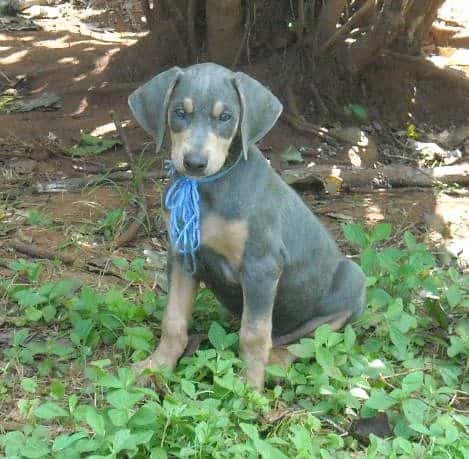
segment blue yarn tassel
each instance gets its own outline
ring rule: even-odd
[[[170,220],[169,229],[171,241],[174,250],[182,254],[184,258],[185,269],[191,273],[195,272],[195,254],[200,245],[200,214],[199,201],[200,199],[197,180],[183,176],[179,176],[168,189],[165,200],[165,206],[170,212]],[[169,167],[169,176],[173,178],[177,176],[176,170],[171,163]]]
[[[196,269],[196,264],[195,255],[200,246],[201,240],[200,217],[200,197],[198,187],[200,183],[208,183],[216,180],[228,174],[236,165],[241,157],[240,155],[232,166],[213,175],[198,179],[190,178],[179,174],[171,161],[165,161],[165,166],[168,172],[168,175],[173,181],[166,194],[165,201],[165,207],[170,213],[170,217],[169,230],[171,242],[174,250],[183,255],[184,263],[184,268],[188,273],[193,274]]]

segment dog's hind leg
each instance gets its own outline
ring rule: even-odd
[[[269,357],[269,364],[274,364],[282,366],[287,366],[296,360],[295,356],[289,352],[285,346],[307,336],[311,336],[315,329],[324,324],[328,323],[333,330],[340,330],[346,323],[351,322],[360,316],[366,304],[366,299],[365,276],[359,266],[350,260],[344,259],[338,265],[331,287],[321,301],[318,310],[319,315],[310,320],[292,332],[272,338],[273,347]]]

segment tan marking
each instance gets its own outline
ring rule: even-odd
[[[171,158],[175,166],[178,171],[184,171],[183,161],[184,155],[190,148],[190,142],[192,134],[190,129],[179,132],[175,132],[172,130],[170,130],[171,144]]]
[[[212,132],[209,132],[207,138],[205,146],[204,151],[208,158],[208,163],[206,169],[206,174],[211,175],[217,172],[224,164],[229,153],[229,148],[231,144],[232,138],[227,139],[217,135]]]
[[[214,105],[213,107],[212,114],[213,117],[217,118],[222,114],[225,107],[225,106],[221,101],[217,101]]]
[[[186,113],[191,114],[194,110],[193,100],[190,98],[185,98],[183,101],[183,106]]]
[[[246,221],[242,220],[227,220],[213,214],[209,214],[203,219],[201,231],[202,239],[202,243],[217,253],[225,257],[234,268],[240,268],[244,253],[245,243],[248,236],[248,226]]]
[[[257,389],[262,390],[264,383],[264,379],[265,365],[267,364],[272,346],[271,336],[272,326],[270,317],[263,320],[253,320],[247,317],[247,314],[243,313],[240,332],[240,355],[245,360],[247,367],[246,377],[248,382]]]
[[[184,273],[179,265],[175,263],[172,268],[170,279],[169,300],[164,315],[162,323],[162,333],[159,345],[156,351],[145,360],[137,364],[135,368],[140,371],[147,368],[159,368],[163,366],[173,369],[184,351],[188,342],[188,329],[191,313],[198,287],[198,283],[193,278],[188,276]]]

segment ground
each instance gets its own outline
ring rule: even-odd
[[[152,286],[160,294],[165,292],[164,267],[166,239],[161,212],[161,192],[165,180],[155,179],[146,183],[145,190],[149,211],[149,221],[126,247],[115,249],[112,242],[135,214],[136,187],[133,180],[82,187],[79,192],[34,193],[34,184],[104,172],[128,160],[123,147],[119,145],[98,156],[78,158],[67,155],[66,150],[79,142],[82,132],[117,138],[109,113],[113,109],[123,122],[133,150],[143,154],[146,172],[161,172],[163,156],[153,158],[151,141],[132,119],[127,104],[127,96],[137,83],[160,71],[155,50],[147,47],[148,63],[137,68],[129,57],[141,60],[142,50],[139,16],[121,10],[120,2],[94,2],[92,9],[78,9],[64,3],[58,19],[37,19],[38,31],[0,31],[0,85],[6,85],[2,79],[26,75],[16,88],[23,94],[55,93],[61,97],[61,108],[0,115],[0,194],[0,275],[16,284],[30,283],[32,278],[19,268],[13,278],[10,261],[26,258],[12,247],[13,240],[74,257],[75,263],[66,265],[51,261],[42,262],[41,282],[63,279],[76,279],[96,289],[137,287],[137,298]],[[469,228],[469,196],[464,188],[452,186],[424,189],[408,188],[359,190],[332,195],[309,189],[299,190],[306,202],[333,233],[342,248],[351,256],[357,256],[357,247],[347,241],[341,228],[346,223],[360,223],[367,227],[386,222],[392,223],[393,235],[385,244],[402,247],[403,233],[410,231],[438,252],[452,241],[467,241]],[[361,96],[373,118],[359,126],[374,137],[378,146],[377,163],[402,162],[415,164],[418,158],[408,158],[400,145],[410,122],[422,133],[437,133],[469,124],[468,94],[437,81],[417,81],[402,70],[389,65],[373,69]],[[280,156],[291,146],[303,152],[312,152],[318,164],[340,163],[340,145],[335,150],[313,137],[298,133],[281,120],[260,146],[278,167],[285,167]],[[2,389],[11,390],[0,374],[0,397],[4,431],[14,431],[24,423],[25,411],[18,408],[17,401],[31,390],[15,388],[9,399],[2,397]],[[0,351],[10,348],[12,338],[26,321],[16,316],[3,286],[0,302]],[[463,70],[469,69],[468,50],[430,46],[439,56],[453,60],[452,65]],[[59,322],[50,331],[47,324],[26,320],[34,341],[61,335]],[[83,375],[78,362],[58,373],[67,383],[67,391],[82,384]],[[469,25],[469,19],[455,9],[457,2],[447,2],[442,13],[447,20]],[[252,64],[242,69],[265,81],[272,67]],[[15,378],[35,378],[33,370],[20,359],[16,361]],[[113,348],[100,346],[92,360],[112,358]],[[145,258],[144,249],[153,250],[153,264],[147,264],[143,275],[138,261]],[[10,360],[0,354],[0,370],[7,375]],[[121,349],[116,360],[128,363],[129,352]],[[281,80],[271,82],[274,92],[282,94]],[[138,260],[136,265],[122,268],[123,260]],[[457,408],[467,413],[467,398]],[[392,104],[388,99],[390,92],[395,96]],[[450,258],[442,256],[442,262],[451,262]],[[321,148],[329,152],[321,157]],[[308,113],[308,103],[301,109]],[[345,115],[341,123],[350,122]]]

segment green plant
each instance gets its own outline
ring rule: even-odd
[[[126,217],[126,213],[123,209],[114,209],[108,212],[104,218],[98,221],[95,232],[103,235],[106,240],[111,240],[115,238],[117,234],[119,234],[125,222]]]
[[[10,403],[21,416],[23,427],[0,434],[0,452],[9,458],[164,458],[169,457],[260,458],[466,458],[469,451],[468,385],[468,279],[453,268],[441,269],[431,251],[408,232],[398,244],[392,243],[392,226],[382,223],[368,230],[358,224],[343,226],[348,241],[358,249],[360,262],[366,272],[369,289],[369,307],[356,323],[334,332],[328,325],[320,326],[312,337],[306,337],[288,348],[299,358],[291,367],[268,366],[266,390],[261,394],[252,391],[242,380],[243,362],[238,358],[236,325],[232,330],[217,308],[216,301],[208,290],[200,291],[195,306],[193,331],[208,331],[208,341],[191,357],[183,357],[174,372],[150,371],[158,382],[157,388],[141,387],[129,364],[145,357],[154,349],[159,331],[151,328],[160,319],[167,298],[144,287],[146,269],[141,261],[116,260],[115,265],[122,270],[127,285],[100,291],[62,281],[39,284],[39,268],[18,261],[16,273],[28,275],[30,286],[4,282],[10,300],[29,328],[17,328],[5,353],[6,366],[0,369],[0,401]],[[362,444],[351,434],[350,423],[358,418],[372,418],[384,411],[392,428],[392,435],[385,439],[371,434],[369,445]],[[21,363],[29,374],[20,377],[14,370]]]

